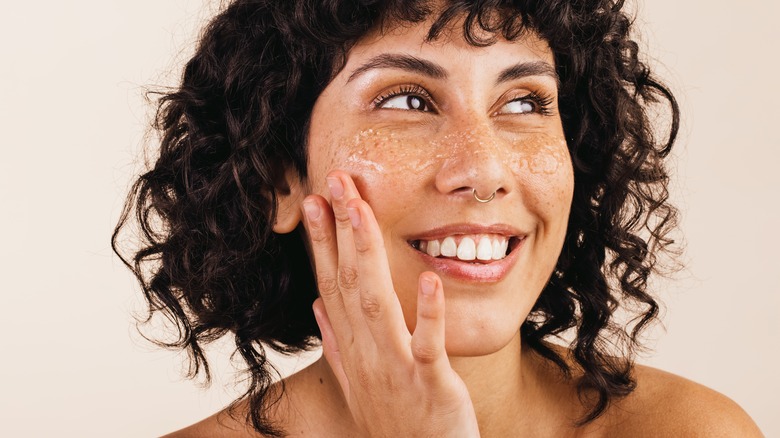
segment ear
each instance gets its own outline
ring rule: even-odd
[[[306,195],[304,191],[304,185],[298,174],[295,170],[288,169],[285,173],[285,179],[289,188],[289,192],[285,194],[277,192],[277,206],[276,216],[273,227],[273,231],[278,234],[284,234],[292,232],[302,220],[301,204]]]

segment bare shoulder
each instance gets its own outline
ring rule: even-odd
[[[650,367],[636,365],[635,372],[637,386],[634,392],[611,408],[607,419],[608,428],[619,432],[614,435],[641,437],[645,436],[726,437],[764,437],[749,415],[737,404],[727,397],[707,387],[676,375]]]
[[[338,397],[328,392],[323,382],[329,379],[334,381],[335,377],[324,374],[316,361],[315,363],[271,386],[268,393],[268,399],[273,401],[265,409],[264,415],[271,425],[291,437],[326,436],[351,436],[347,432],[339,429],[340,423],[334,419],[338,418],[338,403],[333,403]],[[163,437],[164,438],[255,438],[264,436],[256,431],[247,420],[249,409],[249,401],[243,400],[237,404],[231,413],[226,410],[221,411],[197,423]]]
[[[262,437],[258,433],[251,428],[243,419],[243,415],[239,408],[233,415],[224,410],[194,424],[179,430],[163,436],[162,438],[237,438]]]

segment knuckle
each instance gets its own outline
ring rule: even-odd
[[[338,282],[340,286],[346,289],[353,290],[357,288],[359,275],[357,269],[351,266],[340,266],[338,270]]]
[[[371,243],[367,241],[364,241],[364,239],[357,239],[356,237],[355,242],[355,248],[356,252],[360,255],[364,255],[370,251],[372,247]]]
[[[358,385],[364,388],[372,388],[373,384],[372,371],[370,367],[366,366],[366,364],[358,364],[355,369],[355,374]]]
[[[396,392],[400,387],[395,375],[391,373],[382,373],[381,379],[383,386],[387,392],[392,393]]]
[[[421,308],[418,313],[418,318],[428,320],[436,320],[440,317],[441,313],[440,309],[430,308]]]
[[[318,284],[320,295],[326,298],[334,296],[339,295],[339,287],[338,282],[335,278],[329,277],[324,277],[320,276],[318,279]]]
[[[412,348],[412,353],[416,361],[425,364],[430,364],[435,362],[439,358],[440,353],[439,349],[433,346],[416,343],[413,343]]]
[[[361,299],[361,308],[364,315],[367,319],[372,320],[376,320],[380,318],[382,311],[382,307],[378,299],[374,296],[367,294],[362,294]]]
[[[330,243],[333,240],[331,234],[317,227],[310,230],[310,238],[313,243],[324,244]]]
[[[334,212],[334,217],[337,227],[342,228],[352,228],[351,221],[348,214],[344,211],[340,211],[338,212]]]

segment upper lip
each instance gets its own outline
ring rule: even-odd
[[[456,223],[434,228],[412,236],[406,239],[407,241],[424,240],[436,240],[445,238],[449,236],[457,235],[476,234],[490,234],[501,235],[509,237],[522,237],[526,234],[515,227],[505,224],[500,224],[484,225],[469,223]]]

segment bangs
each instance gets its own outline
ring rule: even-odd
[[[419,23],[436,16],[429,30],[426,40],[431,41],[439,39],[454,22],[462,20],[462,35],[466,42],[477,47],[487,46],[496,42],[498,36],[509,41],[515,40],[523,34],[526,28],[527,18],[517,5],[504,1],[452,1],[440,2],[429,0],[425,1],[389,1],[380,14],[381,19],[380,28],[384,30],[403,22],[412,23]]]

